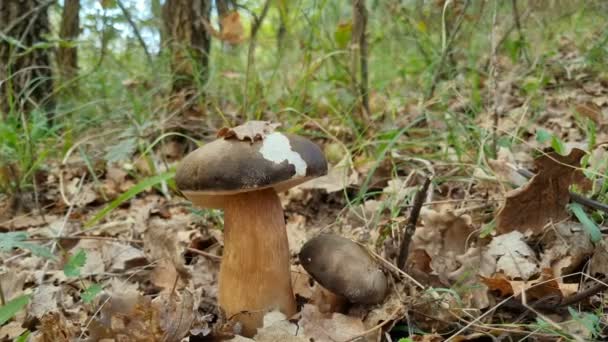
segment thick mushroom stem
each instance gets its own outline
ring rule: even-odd
[[[282,206],[275,191],[271,188],[229,196],[224,205],[224,250],[219,278],[219,304],[228,319],[240,322],[243,328],[242,332],[243,336],[253,336],[258,328],[262,326],[264,313],[277,309],[289,317],[296,313],[296,305],[291,284],[289,248]]]

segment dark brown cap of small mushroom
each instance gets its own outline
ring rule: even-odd
[[[382,302],[386,294],[388,285],[386,276],[375,261],[365,249],[351,240],[332,234],[322,234],[305,243],[299,254],[299,259],[302,265],[313,278],[324,287],[339,295],[343,296],[353,303],[374,304]]]
[[[275,132],[276,125],[261,121],[251,121],[243,125],[230,129],[222,129],[219,133],[220,138],[201,147],[184,158],[178,168],[175,179],[177,185],[186,195],[207,196],[226,195],[272,187],[279,191],[284,191],[294,186],[327,173],[327,163],[321,150],[316,144],[302,137]]]

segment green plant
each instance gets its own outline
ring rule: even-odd
[[[101,285],[97,283],[93,283],[87,286],[81,278],[81,268],[85,265],[87,257],[86,250],[80,249],[74,254],[69,256],[67,261],[64,266],[64,274],[68,277],[74,277],[79,278],[83,290],[80,294],[82,299],[84,303],[88,303],[92,302],[95,297],[102,291]]]

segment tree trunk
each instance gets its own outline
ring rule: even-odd
[[[352,25],[351,48],[351,68],[354,92],[358,97],[360,101],[360,112],[363,122],[369,120],[370,111],[369,106],[368,79],[368,49],[366,33],[368,17],[368,12],[364,0],[352,0],[352,10],[353,14]]]
[[[0,37],[0,109],[1,117],[5,118],[9,113],[27,112],[38,108],[44,110],[51,120],[54,104],[51,97],[53,89],[52,72],[49,55],[50,48],[42,46],[32,49],[33,45],[46,43],[45,37],[49,34],[48,6],[53,2],[45,0],[1,0],[0,5],[0,30],[6,37]]]
[[[174,93],[185,92],[190,95],[194,94],[198,88],[203,87],[208,78],[209,71],[210,37],[203,24],[203,20],[209,22],[211,6],[211,0],[167,0],[163,9],[163,17],[167,44],[171,52],[171,66],[174,79],[172,88]]]
[[[80,0],[65,0],[62,14],[62,18],[59,36],[63,41],[68,42],[72,45],[79,35],[79,20]],[[60,46],[57,51],[57,63],[60,73],[62,81],[65,82],[69,81],[77,76],[78,69],[77,54],[77,46]],[[75,83],[69,88],[77,89]]]

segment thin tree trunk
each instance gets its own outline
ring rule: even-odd
[[[174,78],[172,88],[174,93],[186,92],[189,96],[195,93],[207,82],[209,72],[209,59],[211,43],[211,38],[204,26],[203,20],[209,22],[211,6],[211,0],[167,0],[163,9],[163,15],[167,44],[171,52],[171,66]]]
[[[278,5],[279,15],[279,27],[277,31],[277,49],[280,55],[282,53],[285,43],[285,37],[287,33],[287,29],[288,7],[288,1],[280,1]]]
[[[368,50],[366,32],[368,16],[368,12],[365,4],[365,0],[352,0],[353,22],[352,26],[351,49],[351,63],[353,82],[353,90],[360,100],[360,110],[362,119],[366,121],[370,113],[369,106],[368,75]]]
[[[49,33],[49,23],[47,10],[52,1],[42,0],[1,0],[0,5],[0,31],[6,36],[0,38],[0,107],[1,117],[5,117],[10,113],[28,112],[39,107],[47,113],[49,120],[52,120],[54,105],[51,96],[53,89],[52,72],[49,55],[50,50],[46,48],[32,48],[35,44],[47,43],[45,38]]]
[[[79,33],[79,22],[80,0],[65,0],[62,14],[62,18],[59,35],[63,41],[73,44],[78,37]],[[62,82],[69,82],[78,75],[78,64],[77,57],[78,51],[76,46],[64,46],[62,43],[57,50],[57,63],[61,77]],[[73,89],[77,89],[76,84],[74,84],[69,88]]]

